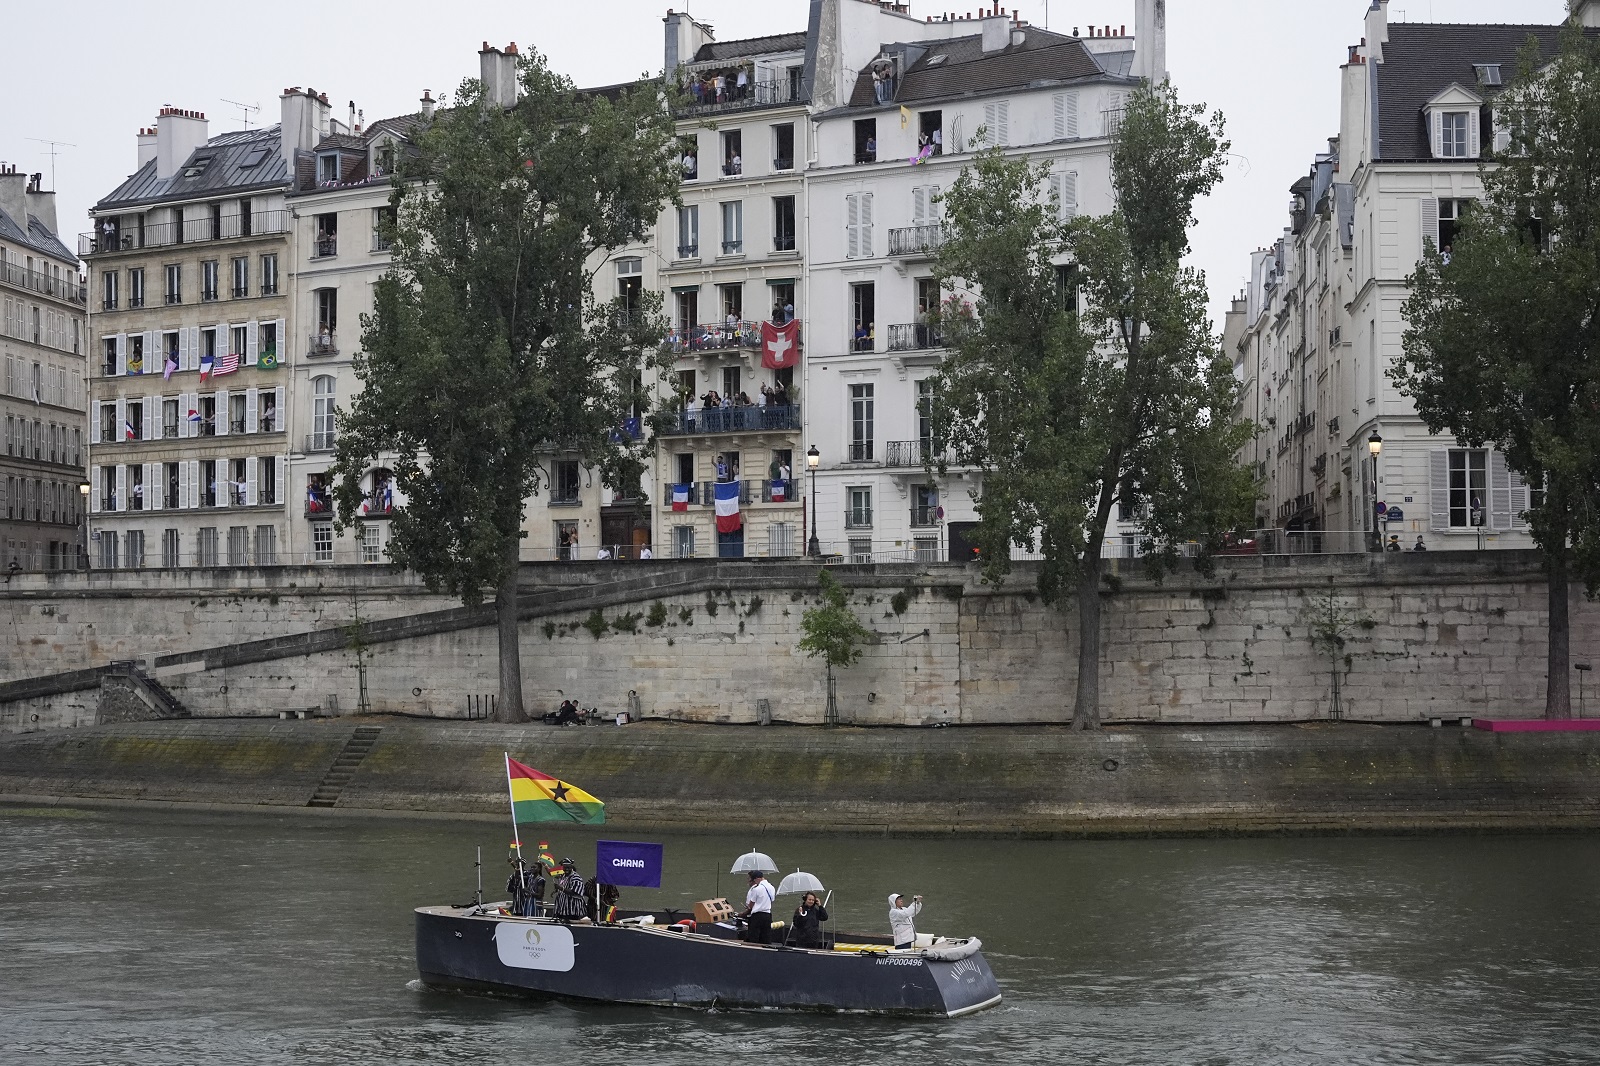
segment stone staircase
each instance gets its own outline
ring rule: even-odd
[[[355,773],[360,764],[370,752],[382,730],[382,726],[358,726],[319,783],[306,806],[330,808],[336,806],[339,797]]]

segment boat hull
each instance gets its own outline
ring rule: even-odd
[[[956,1016],[989,1007],[1000,1000],[999,988],[980,951],[954,961],[925,958],[916,953],[815,951],[766,947],[646,926],[563,924],[547,920],[473,914],[458,908],[428,907],[416,911],[417,960],[421,980],[428,986],[518,995],[695,1008],[778,1009]]]

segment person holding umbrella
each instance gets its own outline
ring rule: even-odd
[[[795,910],[792,920],[792,933],[794,945],[801,948],[819,949],[824,946],[820,922],[827,921],[829,917],[826,908],[815,893],[808,891],[803,894],[801,902]]]
[[[750,870],[748,874],[749,886],[745,910],[737,916],[747,919],[747,926],[745,938],[748,943],[769,945],[772,919],[772,907],[776,892],[761,870]]]

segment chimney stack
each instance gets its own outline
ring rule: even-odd
[[[507,46],[505,51],[492,47],[484,40],[480,54],[480,77],[483,87],[485,105],[496,105],[506,110],[515,106],[520,90],[518,63],[518,54],[514,42]]]
[[[18,172],[14,164],[0,164],[0,211],[4,211],[25,233],[27,225],[26,213],[27,209],[26,175]]]
[[[664,68],[669,79],[680,66],[693,62],[694,57],[702,46],[714,39],[711,27],[696,21],[686,12],[680,14],[669,8],[665,18],[665,41]]]
[[[137,136],[137,164],[136,169],[140,169],[156,158],[157,148],[157,129],[153,126],[148,128],[141,127]]]
[[[176,173],[195,150],[208,142],[208,121],[203,113],[164,106],[158,114],[156,129],[156,162],[158,178],[165,179]]]
[[[296,152],[312,150],[318,139],[315,110],[315,98],[313,92],[296,87],[286,88],[280,98],[281,124],[281,152],[289,171],[294,174]]]
[[[431,90],[425,89],[420,102],[420,109],[422,117],[426,119],[433,117],[435,107],[435,102],[431,95]]]
[[[1011,44],[1011,18],[1004,13],[994,14],[985,13],[981,19],[982,51],[987,54],[1003,50]]]
[[[1135,52],[1131,72],[1134,76],[1146,79],[1151,85],[1158,85],[1168,80],[1166,49],[1166,0],[1136,0],[1134,35]]]

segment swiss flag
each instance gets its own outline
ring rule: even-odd
[[[787,369],[797,365],[799,352],[799,320],[792,320],[780,326],[770,321],[764,321],[761,326],[762,348],[762,366],[767,369]]]

